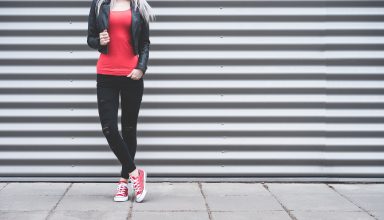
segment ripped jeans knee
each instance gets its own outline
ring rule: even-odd
[[[113,127],[109,125],[103,125],[102,127],[102,131],[105,136],[105,137],[109,137],[118,133],[118,132],[117,128]]]

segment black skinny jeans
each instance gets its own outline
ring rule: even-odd
[[[109,146],[120,162],[122,166],[121,173],[121,177],[128,179],[130,173],[136,169],[134,161],[137,145],[137,139],[136,135],[137,129],[137,121],[143,94],[144,85],[143,78],[139,80],[134,80],[129,77],[123,76],[114,76],[101,74],[97,74],[97,91],[98,111],[103,133],[107,140]],[[118,119],[119,97],[121,94],[121,117],[122,137],[118,130]]]

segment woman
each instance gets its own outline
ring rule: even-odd
[[[90,9],[88,21],[88,30],[87,43],[90,47],[99,51],[100,55],[96,65],[97,75],[97,91],[98,111],[103,133],[110,147],[122,165],[121,176],[117,185],[117,191],[114,197],[114,201],[128,201],[128,178],[133,184],[133,188],[135,191],[136,202],[141,202],[144,198],[146,194],[146,179],[147,173],[142,169],[137,169],[134,162],[137,144],[136,133],[137,121],[143,93],[144,86],[143,77],[146,71],[149,54],[149,48],[150,44],[149,35],[149,22],[155,19],[153,10],[145,0],[93,0]],[[119,95],[121,95],[121,107],[122,115],[121,119],[122,131],[122,137],[118,130],[118,122],[117,118],[119,103]]]

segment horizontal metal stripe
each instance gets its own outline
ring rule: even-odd
[[[331,30],[384,30],[384,22],[333,22],[329,21],[330,22],[263,22],[199,22],[156,22],[151,24],[150,30],[225,30],[284,30],[324,30],[322,31]],[[84,22],[35,22],[31,26],[29,22],[0,22],[0,30],[37,30],[41,31],[46,30],[86,30],[88,24]]]
[[[374,7],[354,7],[332,8],[327,8],[324,4],[324,7],[284,7],[280,8],[276,7],[271,8],[265,7],[261,8],[257,7],[224,7],[204,8],[190,7],[186,8],[182,7],[175,7],[165,8],[167,7],[156,8],[156,15],[159,16],[245,16],[249,15],[258,16],[262,15],[275,16],[298,15],[296,16],[339,15],[339,16],[346,15],[350,16],[367,15],[384,15],[384,8]],[[86,16],[89,12],[89,8],[71,8],[59,7],[61,8],[53,7],[35,8],[21,7],[9,7],[5,8],[0,8],[0,14],[3,16],[75,16]]]
[[[259,75],[290,74],[300,74],[304,76],[312,74],[333,75],[360,75],[375,74],[380,76],[384,74],[384,66],[327,66],[323,65],[299,66],[284,65],[278,66],[254,66],[250,65],[244,66],[232,66],[228,65],[222,66],[214,66],[210,65],[206,66],[199,65],[193,66],[189,65],[179,66],[154,66],[152,65],[147,67],[150,69],[150,76],[148,73],[148,77],[152,77],[152,75],[163,74],[175,75],[182,75],[204,73],[204,75],[213,75],[232,74],[235,72],[238,74]],[[95,65],[89,66],[84,65],[80,66],[69,66],[65,65],[63,66],[58,65],[50,66],[31,66],[9,65],[3,65],[0,69],[0,77],[5,74],[15,74],[44,75],[48,76],[53,74],[56,76],[61,74],[66,75],[75,75],[84,74],[92,76],[95,76]],[[348,81],[348,78],[343,79]]]
[[[251,5],[261,7],[285,7],[322,6],[326,5],[332,7],[344,7],[348,6],[353,7],[360,7],[369,5],[372,6],[383,6],[384,4],[381,0],[367,0],[363,1],[359,0],[337,0],[333,1],[315,0],[308,1],[294,0],[290,1],[280,0],[241,0],[234,2],[231,0],[149,0],[150,4],[154,7],[181,7],[179,6],[187,7],[195,5],[199,7],[226,6],[235,6],[242,5],[243,7],[247,7]],[[23,0],[1,0],[2,6],[7,6],[12,5],[34,7],[44,7],[61,6],[65,7],[67,5],[80,7],[84,6],[88,6],[90,4],[89,0],[68,0],[64,1],[60,0],[39,0],[35,1]],[[200,3],[204,2],[204,4]]]
[[[147,95],[143,96],[142,103],[186,103],[209,103],[213,104],[218,103],[270,103],[278,102],[289,103],[314,103],[318,102],[329,103],[384,103],[384,94],[375,96],[369,95],[327,95],[323,94],[315,95],[282,95],[270,95],[266,94],[256,95],[241,94],[237,95],[185,95]],[[68,95],[48,94],[46,95],[0,95],[0,103],[17,103],[21,102],[28,103],[96,103],[95,95]]]
[[[216,163],[247,160],[253,160],[253,163],[273,162],[286,161],[306,161],[310,162],[312,160],[317,162],[322,161],[326,162],[345,161],[349,161],[362,162],[372,160],[382,160],[384,153],[373,152],[369,153],[355,152],[335,152],[325,153],[320,151],[318,152],[285,152],[281,151],[277,152],[254,152],[250,151],[236,152],[225,151],[213,152],[206,152],[184,151],[182,155],[178,152],[170,152],[152,151],[150,152],[140,152],[135,156],[135,160],[139,160],[145,162],[153,160],[158,161],[162,161],[172,163],[176,161],[195,161],[197,160],[202,163],[206,162],[209,163],[214,162]],[[64,152],[56,151],[54,155],[50,152],[32,152],[24,151],[22,159],[20,156],[20,152],[3,152],[0,156],[0,160],[4,161],[15,160],[40,161],[49,160],[72,161],[77,160],[84,161],[88,160],[95,161],[100,160],[100,162],[105,161],[115,162],[116,160],[115,156],[111,153],[101,152],[82,152],[80,151],[75,154],[71,152]]]
[[[217,95],[149,95],[143,96],[143,103],[150,102],[159,103],[163,102],[190,103],[202,103],[209,102],[207,103],[242,102],[319,102],[324,101],[325,95],[252,95],[227,95],[223,96],[219,94]],[[95,103],[95,95],[64,95],[48,94],[46,95],[0,95],[0,103],[5,102],[30,102],[41,103],[43,102],[64,103],[88,102]],[[370,101],[371,96],[363,96],[361,97],[355,97],[356,101],[360,100],[362,102],[369,102],[384,101],[382,96],[380,100],[380,96],[375,99]],[[349,96],[340,96],[342,100]]]
[[[232,145],[182,145],[183,147],[176,145],[164,145],[160,147],[163,152],[178,152],[183,153],[183,151],[189,151],[189,148],[193,148],[194,151],[199,151],[203,153],[207,151],[265,151],[274,152],[278,151],[305,152],[315,151],[317,152],[326,150],[330,152],[379,152],[383,152],[383,147],[379,145],[373,145],[369,144],[356,146],[354,145],[327,145],[325,148],[324,145],[280,145],[276,144],[266,145],[259,144],[255,145],[237,145]],[[16,145],[2,146],[3,152],[10,151],[15,151],[15,147],[20,152],[32,150],[36,152],[41,151],[64,151],[68,152],[87,151],[91,152],[98,151],[104,151],[107,153],[110,149],[107,144],[90,144],[88,145],[84,144],[80,145],[73,144],[69,145],[55,145],[55,149],[52,149],[52,145]],[[158,151],[159,146],[153,144],[148,145],[140,145],[140,152]]]
[[[309,150],[311,147],[318,146],[324,147],[325,143],[327,147],[336,146],[346,146],[344,145],[359,147],[366,145],[377,146],[383,150],[384,146],[384,138],[361,138],[357,137],[353,138],[342,138],[334,137],[336,138],[314,137],[291,137],[287,138],[283,137],[277,137],[273,138],[267,137],[185,137],[187,138],[179,137],[139,137],[138,140],[140,146],[150,145],[165,146],[171,145],[184,146],[194,146],[198,145],[209,146],[225,146],[229,145],[234,146],[246,146],[269,145],[300,146],[307,146]],[[26,145],[30,146],[39,145],[49,145],[54,146],[59,144],[62,145],[70,145],[74,144],[79,145],[84,145],[107,144],[104,137],[75,137],[56,137],[47,137],[43,139],[39,137],[24,137],[16,138],[0,137],[0,146],[5,146]]]
[[[296,117],[352,117],[364,117],[368,118],[373,117],[384,117],[384,112],[381,110],[371,109],[367,110],[341,109],[304,109],[306,110],[298,109],[269,109],[265,108],[261,109],[244,109],[228,108],[226,109],[200,109],[197,111],[193,109],[144,109],[140,111],[140,116],[173,117],[221,117],[219,116],[228,117],[271,117],[275,116]],[[89,109],[76,109],[70,107],[66,109],[5,109],[7,110],[0,109],[0,118],[5,116],[10,117],[40,116],[49,117],[81,117],[98,116],[97,109],[87,110]]]
[[[144,109],[140,111],[140,116],[174,117],[178,116],[189,117],[212,117],[216,116],[235,117],[264,117],[283,116],[290,117],[288,116],[303,117],[317,117],[324,116],[326,111],[328,116],[362,116],[371,117],[384,116],[384,112],[379,110],[336,110],[314,109],[307,109],[303,110],[299,109],[240,109],[233,108],[223,109],[199,109],[199,111],[192,109],[176,109]],[[0,117],[12,116],[23,117],[28,116],[61,117],[68,117],[97,116],[97,109],[75,109],[70,107],[66,109],[30,109],[0,109]]]
[[[251,122],[255,123],[259,122],[274,123],[323,123],[327,122],[338,123],[353,123],[360,124],[373,123],[377,124],[384,123],[384,118],[380,116],[373,116],[369,117],[363,116],[355,116],[333,117],[299,117],[301,116],[280,117],[272,116],[268,117],[264,116],[256,117],[231,117],[221,116],[199,117],[170,116],[164,116],[160,117],[152,116],[140,116],[139,121],[147,123],[178,123],[182,122],[189,123],[208,123],[206,122],[216,123]],[[24,123],[31,122],[40,123],[38,122],[55,123],[59,123],[66,122],[70,123],[83,122],[100,122],[99,118],[96,116],[68,117],[55,117],[33,116],[25,116],[21,117],[15,116],[0,117],[2,122]]]
[[[323,123],[289,123],[289,126],[284,126],[288,123],[211,123],[138,123],[137,128],[138,131],[282,131],[280,130],[289,131],[322,131],[327,130],[328,132],[347,131],[384,131],[384,125],[380,124],[361,123],[357,124],[349,123],[351,124]],[[95,131],[100,132],[100,123],[87,123],[83,122],[81,123],[0,123],[0,132],[7,131],[86,131]]]
[[[350,88],[383,88],[384,84],[384,81],[367,80],[351,81],[336,81],[308,80],[286,80],[282,81],[274,80],[226,80],[191,80],[187,81],[179,80],[154,80],[145,82],[146,88],[181,88],[185,89],[192,88],[242,88],[305,88]],[[31,80],[28,81],[24,80],[2,80],[0,83],[0,88],[17,88],[21,86],[23,88],[65,88],[69,89],[74,88],[95,88],[96,83],[93,79],[92,81],[86,80],[41,80],[37,81]]]
[[[154,51],[150,54],[152,59],[191,59],[212,60],[216,59],[225,60],[241,60],[245,59],[252,60],[262,59],[260,60],[277,59],[283,60],[284,59],[290,60],[294,59],[307,60],[356,59],[384,59],[384,52],[378,51],[359,51],[355,53],[348,51],[280,51],[257,51],[253,52],[249,51],[204,51],[204,53],[193,51],[164,51],[160,52]],[[91,52],[85,52],[79,51],[75,52],[71,51],[67,52],[55,51],[41,51],[37,52],[23,51],[0,51],[0,60],[11,60],[28,59],[35,60],[42,59],[46,60],[55,59],[74,59],[78,60],[87,59],[95,59],[99,56]]]
[[[167,37],[155,36],[150,38],[151,42],[151,47],[158,45],[179,45],[177,46],[186,45],[220,45],[224,47],[232,45],[266,45],[268,44],[279,45],[339,45],[348,44],[349,46],[358,45],[371,45],[384,44],[384,37],[366,36],[350,36],[346,37],[334,36],[313,36],[309,37],[287,36],[254,37],[226,36],[213,36],[209,37],[205,36],[199,36],[192,37],[188,36],[174,37]],[[0,45],[7,45],[11,44],[16,45],[84,45],[87,40],[82,37],[75,37],[71,36],[65,37],[31,37],[9,36],[7,37],[0,37]]]

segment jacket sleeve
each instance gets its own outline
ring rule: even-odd
[[[138,64],[136,67],[136,69],[140,69],[143,71],[144,75],[147,69],[147,65],[149,57],[150,42],[149,35],[149,23],[147,23],[142,17],[141,20],[141,35],[139,41],[139,57]]]
[[[97,30],[96,19],[95,6],[96,8],[96,1],[94,0],[92,0],[88,18],[88,26],[87,43],[89,47],[99,50],[101,48],[99,34]]]

